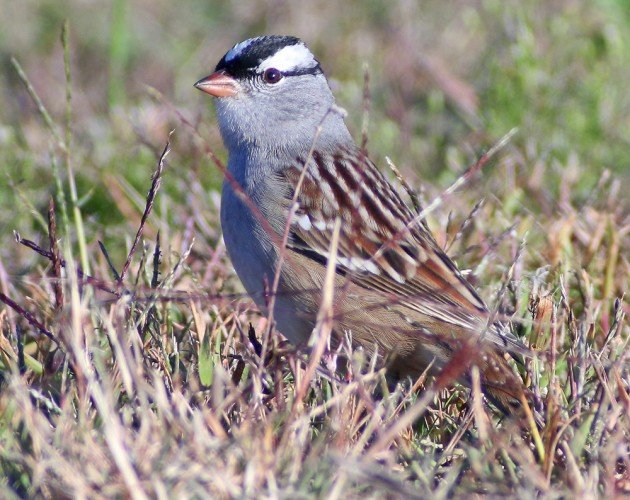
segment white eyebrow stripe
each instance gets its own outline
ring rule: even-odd
[[[318,64],[310,50],[304,44],[301,43],[293,45],[287,46],[279,50],[272,56],[262,61],[258,67],[258,71],[262,72],[269,68],[274,68],[283,72],[301,69],[313,68]]]
[[[227,53],[225,56],[225,61],[230,62],[238,56],[250,45],[258,39],[252,38],[241,42],[237,44],[231,49]]]

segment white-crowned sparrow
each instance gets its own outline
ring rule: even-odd
[[[390,372],[400,376],[417,376],[432,360],[437,368],[445,365],[460,349],[467,349],[480,369],[483,390],[504,410],[519,404],[525,389],[503,355],[523,353],[526,349],[501,323],[488,324],[490,315],[483,301],[440,247],[424,223],[419,222],[391,184],[357,146],[349,132],[318,61],[302,41],[292,36],[263,36],[240,42],[225,54],[212,74],[194,85],[215,98],[220,133],[229,152],[228,169],[231,178],[223,183],[221,221],[226,247],[236,271],[246,289],[261,309],[266,310],[287,223],[289,231],[273,312],[280,332],[296,345],[305,345],[315,325],[336,220],[340,220],[335,285],[335,335],[349,334],[354,344],[387,358]],[[293,200],[297,201],[297,210],[289,217]]]

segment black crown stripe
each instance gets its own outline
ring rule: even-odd
[[[282,48],[303,43],[299,38],[291,36],[283,36],[271,35],[258,38],[243,49],[240,54],[228,61],[226,59],[227,54],[220,60],[214,71],[223,71],[236,78],[248,77],[256,74],[256,71],[261,62],[275,54]],[[302,68],[291,71],[283,72],[284,76],[296,76],[308,74],[317,74],[322,72],[318,63],[314,66],[309,68]]]

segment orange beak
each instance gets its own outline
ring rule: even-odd
[[[238,85],[236,80],[223,71],[218,71],[200,80],[194,84],[196,88],[215,97],[230,97],[235,96],[238,92]]]

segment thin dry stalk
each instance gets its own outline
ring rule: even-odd
[[[296,403],[301,405],[309,385],[310,385],[316,369],[326,348],[329,344],[330,337],[333,326],[333,301],[335,284],[336,264],[341,224],[341,220],[336,218],[329,251],[330,257],[328,261],[322,294],[322,298],[312,339],[313,348],[310,355],[308,364],[300,385],[297,387],[295,399]]]
[[[152,177],[152,181],[151,186],[147,195],[145,208],[141,218],[140,225],[137,231],[132,245],[130,249],[126,260],[124,264],[118,281],[122,284],[124,280],[143,233],[144,227],[150,214],[158,191],[160,187],[162,174],[164,168],[166,156],[170,153],[170,142],[167,143],[159,158],[157,168]]]
[[[52,263],[53,279],[52,284],[55,297],[55,310],[58,312],[62,310],[64,302],[63,289],[61,283],[62,278],[61,269],[61,261],[58,244],[57,235],[57,228],[55,214],[55,207],[54,200],[51,196],[49,203],[48,218],[49,239],[51,259]]]

